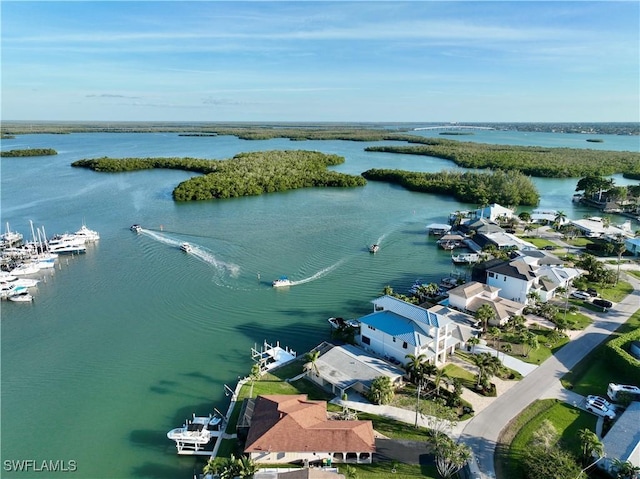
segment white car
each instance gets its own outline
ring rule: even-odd
[[[606,418],[613,419],[617,416],[614,409],[609,402],[600,397],[596,396],[588,396],[585,402],[585,408],[586,410],[595,414]]]
[[[571,297],[579,299],[587,300],[591,298],[591,295],[588,293],[584,291],[575,291],[570,294]]]

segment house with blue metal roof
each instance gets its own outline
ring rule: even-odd
[[[410,354],[416,356],[425,355],[428,360],[436,364],[442,364],[446,362],[447,355],[452,353],[461,344],[461,340],[453,334],[456,326],[451,319],[434,312],[390,296],[386,295],[374,300],[374,312],[359,319],[360,324],[359,342],[365,350],[401,364],[407,363],[406,356]]]

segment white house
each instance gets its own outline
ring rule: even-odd
[[[386,295],[374,300],[374,312],[361,318],[359,341],[365,350],[398,362],[402,364],[406,363],[406,355],[411,354],[415,356],[424,354],[427,359],[437,364],[445,363],[447,354],[452,354],[461,341],[453,335],[454,325],[450,319],[428,310],[393,297]]]
[[[624,462],[628,461],[636,467],[640,467],[640,423],[640,402],[635,402],[631,403],[620,417],[616,421],[602,440],[604,450],[606,457],[598,462],[598,466],[615,476],[614,464],[614,460],[618,459]]]
[[[510,218],[515,215],[512,209],[507,208],[495,203],[476,210],[476,218],[485,218],[491,221],[495,221],[501,217]]]
[[[495,314],[495,320],[489,322],[489,325],[494,326],[504,325],[513,316],[523,314],[525,305],[518,302],[503,298],[499,296],[500,288],[474,281],[470,281],[449,291],[449,306],[471,314],[475,313],[482,305],[486,304],[490,306]]]

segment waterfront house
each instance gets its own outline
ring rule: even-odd
[[[474,281],[472,281],[455,288],[449,291],[449,306],[470,314],[474,314],[482,305],[486,304],[490,306],[495,314],[495,319],[489,322],[489,326],[500,326],[506,324],[509,319],[514,316],[523,314],[525,305],[499,296],[500,288]]]
[[[630,238],[625,241],[625,244],[626,250],[636,256],[640,256],[640,238]]]
[[[476,211],[476,217],[489,219],[490,221],[495,222],[500,218],[510,218],[514,216],[514,210],[507,208],[495,203],[478,209]]]
[[[381,376],[387,376],[394,388],[400,387],[403,383],[404,370],[368,353],[362,349],[355,346],[346,344],[341,346],[336,346],[328,343],[324,343],[316,348],[320,353],[313,366],[310,367],[307,373],[307,378],[339,397],[352,391],[362,395],[368,394],[372,381]]]
[[[386,295],[374,300],[374,312],[361,318],[359,342],[365,350],[401,364],[407,363],[406,356],[410,354],[416,356],[425,355],[426,359],[438,365],[446,363],[447,354],[453,354],[455,348],[460,346],[461,340],[453,335],[454,325],[452,321],[446,317],[436,313],[393,297]]]
[[[260,395],[244,408],[240,423],[248,425],[244,452],[249,455],[254,462],[264,464],[281,464],[292,463],[304,465],[320,465],[327,462],[336,463],[371,463],[375,447],[375,442],[372,422],[360,420],[328,420],[326,402],[309,400],[306,394],[298,395]]]

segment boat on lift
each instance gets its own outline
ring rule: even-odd
[[[175,441],[178,453],[199,451],[203,450],[211,441],[215,437],[219,437],[222,433],[221,428],[223,419],[220,415],[196,416],[194,413],[192,419],[186,421],[181,427],[175,428],[167,433],[167,438]]]

